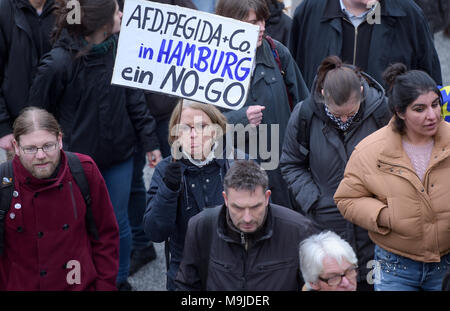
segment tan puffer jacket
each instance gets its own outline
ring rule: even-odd
[[[450,125],[445,122],[441,122],[438,129],[428,167],[425,174],[423,184],[416,174],[407,155],[403,149],[401,135],[393,131],[393,119],[388,125],[369,136],[357,145],[347,165],[343,179],[335,194],[334,198],[339,210],[346,219],[368,230],[370,238],[379,246],[393,253],[421,262],[440,262],[440,257],[450,253]],[[380,227],[377,223],[378,215],[383,208],[388,208],[390,227]]]

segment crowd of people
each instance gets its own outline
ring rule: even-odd
[[[162,0],[157,2],[201,10],[260,27],[246,104],[236,111],[186,99],[111,84],[124,5],[122,0],[80,0],[81,22],[72,24],[67,0],[0,0],[0,147],[7,152],[8,160],[0,165],[0,290],[133,290],[127,278],[156,257],[153,242],[164,242],[167,270],[167,290],[373,291],[400,290],[408,291],[449,289],[450,259],[450,195],[445,186],[450,174],[450,126],[444,119],[448,97],[432,33],[449,28],[450,1],[438,1],[434,11],[424,1],[402,0],[303,0],[291,18],[284,13],[284,3],[276,0]],[[143,184],[143,169],[147,162],[154,170],[148,191]],[[253,139],[272,150],[268,159],[259,148],[252,148]],[[247,132],[263,125],[268,126],[266,137]],[[228,131],[228,125],[243,125],[243,133]],[[278,164],[265,170],[267,162]]]

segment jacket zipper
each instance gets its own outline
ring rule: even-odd
[[[354,41],[353,58],[353,65],[356,66],[356,56],[357,48],[358,32],[358,27],[355,27],[354,37]],[[344,18],[344,20],[353,25],[348,19]]]
[[[73,190],[72,182],[68,182],[70,190],[70,191],[72,202],[73,207],[74,211],[74,216],[76,220],[77,218],[77,210],[76,203],[74,195]]]
[[[246,241],[245,234],[242,232],[240,232],[241,239],[241,243],[244,247],[243,264],[243,278],[244,282],[243,289],[244,291],[246,288],[246,282],[247,284],[246,275],[246,266],[247,256],[248,242]]]

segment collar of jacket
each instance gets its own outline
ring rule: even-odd
[[[220,238],[227,242],[241,244],[241,231],[237,230],[234,226],[232,226],[228,223],[227,218],[228,210],[224,203],[219,215],[218,224],[218,233]],[[247,239],[251,240],[251,245],[254,245],[256,242],[271,238],[273,233],[273,219],[271,209],[271,204],[269,203],[266,214],[264,224],[256,232],[252,233],[244,233]]]
[[[31,174],[22,164],[17,156],[14,157],[13,162],[15,183],[15,187],[21,185],[34,190],[35,191],[41,191],[54,186],[62,184],[67,174],[68,167],[67,158],[64,152],[60,151],[61,155],[59,169],[57,176],[54,178],[40,179],[33,176]]]
[[[409,163],[409,159],[403,149],[402,142],[402,135],[401,135],[393,130],[394,126],[394,117],[392,117],[388,125],[388,130],[385,139],[385,143],[379,157],[379,160],[387,163],[405,166],[405,163]],[[429,166],[431,166],[435,163],[449,156],[450,152],[450,142],[449,129],[450,125],[443,120],[441,120],[436,134],[434,137],[434,146]],[[440,153],[436,155],[436,151]]]
[[[381,16],[390,17],[401,17],[406,16],[406,12],[399,6],[397,2],[391,1],[378,0],[381,7]],[[341,10],[339,0],[327,0],[327,3],[325,7],[324,12],[321,18],[321,22],[323,22],[332,19],[345,17],[344,13]]]
[[[275,68],[275,59],[270,46],[266,39],[263,36],[262,44],[258,49],[257,47],[255,58],[255,65],[262,64],[267,67],[274,68]]]
[[[32,6],[28,0],[16,0],[14,1],[19,9],[28,8],[36,12],[36,9]],[[46,0],[42,11],[41,16],[44,16],[51,11],[54,10],[54,0]]]

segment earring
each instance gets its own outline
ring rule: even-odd
[[[104,34],[104,38],[106,38],[108,34],[105,30]]]

